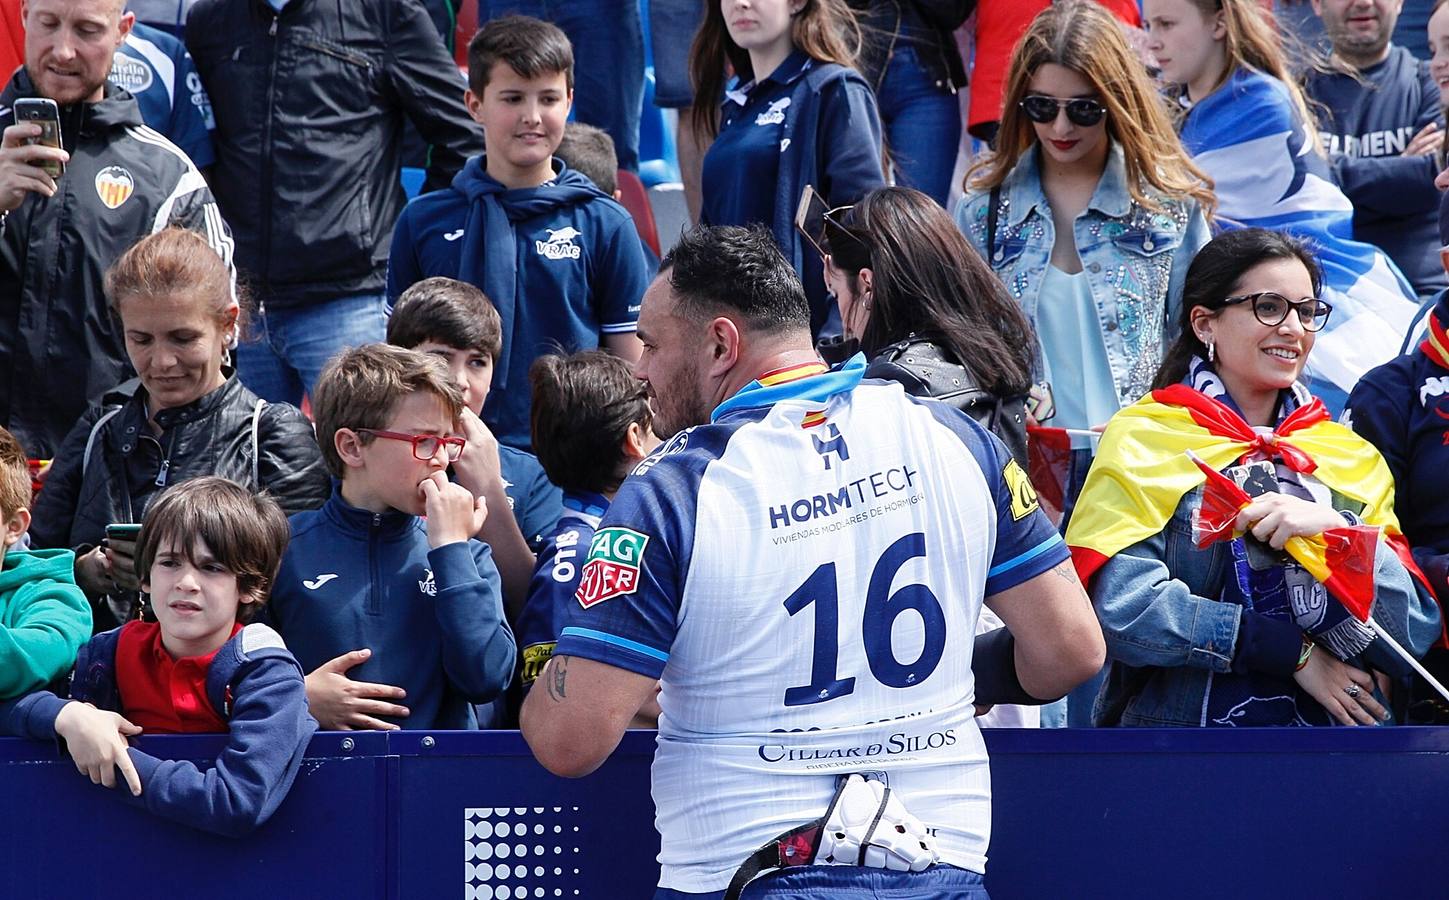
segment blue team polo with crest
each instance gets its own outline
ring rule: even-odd
[[[781,142],[794,84],[812,60],[804,51],[796,50],[765,79],[742,85],[733,82],[727,89],[721,112],[721,131],[704,159],[702,182],[711,186],[703,195],[702,223],[714,225],[733,225],[749,223],[771,224],[775,220],[776,188],[782,151]]]

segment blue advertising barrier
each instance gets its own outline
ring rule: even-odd
[[[555,778],[536,765],[517,732],[319,734],[286,802],[270,822],[242,841],[214,837],[157,819],[92,786],[53,745],[1,739],[0,897],[196,896],[264,900],[296,898],[649,898],[658,873],[648,774],[654,735],[632,731],[600,772],[578,782]],[[1449,838],[1449,729],[1092,730],[988,731],[995,803],[987,884],[994,898],[1202,898],[1445,897],[1438,853]],[[220,749],[220,737],[144,737],[139,745],[158,755],[208,760]]]

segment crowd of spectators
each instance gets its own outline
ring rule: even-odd
[[[456,64],[453,0],[10,1],[0,3],[0,57],[17,52],[0,111],[0,520],[3,524],[0,731],[67,741],[78,768],[110,787],[120,778],[152,812],[224,833],[244,833],[277,808],[313,729],[508,728],[553,654],[574,599],[601,595],[585,572],[604,514],[633,469],[712,409],[672,406],[631,368],[667,338],[637,331],[643,297],[660,265],[624,204],[616,174],[639,169],[646,24],[635,0],[470,0],[481,26]],[[1230,726],[1449,722],[1449,707],[1324,585],[1333,575],[1289,552],[1364,525],[1380,529],[1369,554],[1375,622],[1436,673],[1449,673],[1440,601],[1449,591],[1449,501],[1426,487],[1449,441],[1449,209],[1436,186],[1449,144],[1449,2],[1320,0],[1275,5],[1264,0],[1010,0],[653,0],[648,19],[658,106],[677,111],[679,163],[698,224],[764,228],[804,286],[811,336],[827,363],[864,355],[865,372],[974,418],[1049,498],[1107,638],[1101,677],[1042,712],[1041,724]],[[246,765],[217,779],[125,749],[138,731],[227,731]],[[1210,490],[1188,450],[1252,497],[1221,541],[1205,533]],[[408,202],[399,177],[410,127],[428,144],[423,190]],[[57,147],[15,105],[35,98],[56,109]],[[661,715],[653,698],[632,719],[647,728]],[[222,794],[236,805],[207,820]]]

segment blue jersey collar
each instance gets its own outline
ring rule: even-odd
[[[789,400],[823,403],[833,396],[853,389],[862,380],[867,364],[863,353],[858,353],[835,370],[825,369],[823,363],[808,364],[766,374],[753,381],[718,406],[711,415],[711,422],[717,422],[731,413],[745,409],[765,407]]]
[[[568,509],[595,518],[601,518],[607,510],[610,504],[609,500],[598,493],[583,491],[579,492],[565,491],[562,500],[563,506]]]

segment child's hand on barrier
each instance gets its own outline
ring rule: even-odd
[[[55,721],[56,734],[65,739],[70,754],[78,770],[89,777],[93,783],[112,788],[116,786],[115,769],[120,770],[133,796],[141,796],[142,784],[129,754],[127,737],[141,734],[143,730],[115,712],[100,710],[86,703],[71,701],[64,706]]]
[[[433,548],[468,540],[480,531],[487,518],[487,502],[483,496],[476,497],[467,488],[449,481],[445,473],[440,471],[433,473],[421,481],[419,487],[424,499],[429,545]]]

